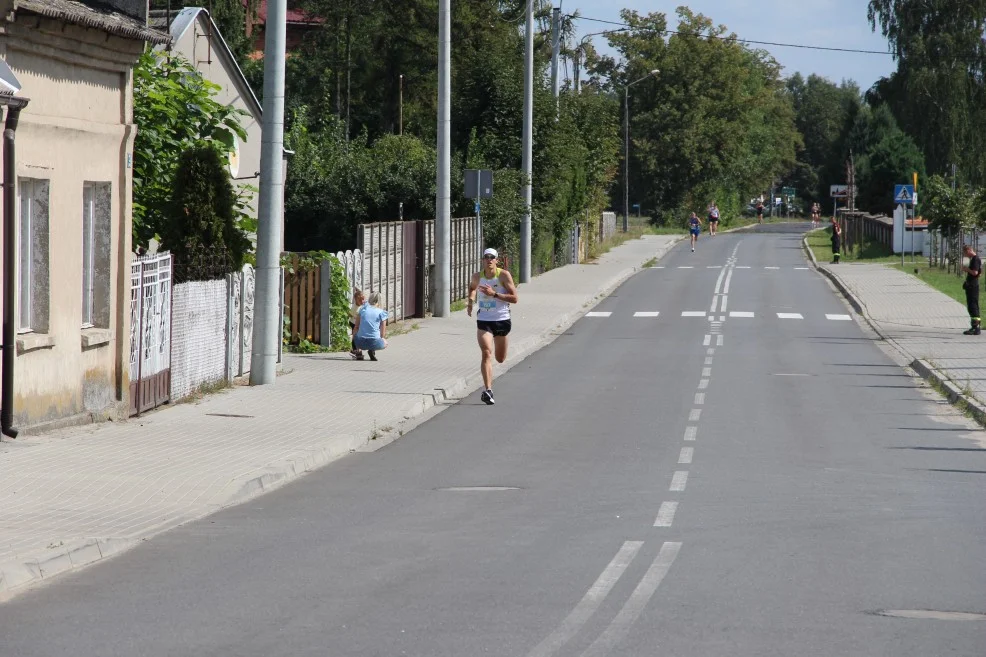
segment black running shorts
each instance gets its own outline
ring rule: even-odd
[[[493,337],[505,337],[511,332],[511,320],[492,321],[477,320],[477,327],[479,331],[492,333]]]

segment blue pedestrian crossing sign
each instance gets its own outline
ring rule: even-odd
[[[897,184],[899,185],[895,185],[894,196],[894,204],[913,205],[915,193],[913,185]]]

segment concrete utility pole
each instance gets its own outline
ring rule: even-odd
[[[525,66],[523,119],[522,172],[525,177],[523,192],[525,211],[521,223],[520,246],[520,283],[529,283],[531,275],[532,206],[532,143],[533,121],[533,82],[534,0],[529,0],[527,7],[525,42]]]
[[[623,232],[628,232],[629,228],[629,153],[630,146],[629,131],[629,91],[630,87],[651,77],[659,73],[659,69],[653,69],[647,75],[642,77],[627,84],[624,89],[625,95],[625,141],[624,164],[624,201]]]
[[[438,124],[437,129],[438,165],[436,182],[435,261],[435,290],[436,298],[433,304],[433,314],[437,317],[447,317],[450,312],[450,113],[451,78],[450,71],[451,50],[450,35],[451,24],[450,13],[450,0],[439,0]]]
[[[261,157],[261,171],[258,210],[255,329],[253,338],[250,380],[251,385],[274,384],[276,377],[276,364],[279,344],[282,338],[282,319],[280,305],[280,223],[284,197],[283,180],[283,144],[286,20],[286,0],[270,0],[265,31],[265,55]]]
[[[561,7],[552,9],[552,44],[551,77],[552,91],[556,106],[556,122],[558,119],[560,86],[559,65],[561,38]]]

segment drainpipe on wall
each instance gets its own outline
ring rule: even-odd
[[[3,283],[2,356],[0,363],[2,367],[2,392],[0,396],[0,432],[11,438],[16,438],[18,431],[13,426],[14,372],[16,329],[15,324],[17,219],[16,214],[16,175],[15,136],[20,112],[30,101],[25,98],[0,98],[0,104],[7,106],[7,114],[4,127],[3,138]]]

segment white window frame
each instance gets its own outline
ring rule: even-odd
[[[32,296],[33,278],[33,254],[31,249],[34,239],[33,204],[35,179],[21,178],[18,182],[19,215],[18,220],[19,224],[18,243],[18,310],[17,321],[18,333],[26,333],[33,332],[32,320],[33,316],[33,300]],[[28,246],[25,254],[25,245]]]
[[[94,316],[95,262],[95,207],[96,183],[85,182],[83,190],[82,248],[82,328],[91,328],[95,325],[93,320]]]

